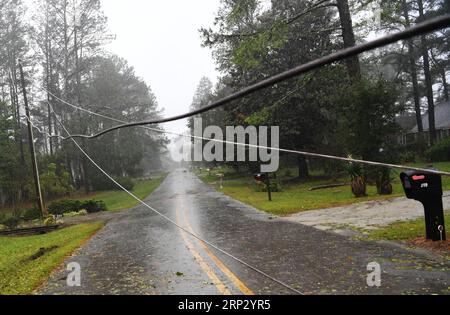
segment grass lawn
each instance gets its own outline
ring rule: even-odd
[[[282,192],[273,193],[273,202],[268,202],[267,192],[256,192],[253,177],[249,174],[237,174],[231,171],[224,169],[218,169],[212,171],[210,175],[206,174],[203,170],[203,174],[196,173],[203,181],[216,187],[216,189],[233,198],[243,202],[261,210],[277,215],[287,215],[308,210],[320,209],[374,200],[381,200],[396,197],[404,196],[403,189],[399,179],[399,171],[393,171],[394,183],[393,181],[394,194],[389,196],[378,196],[375,186],[368,186],[368,197],[362,198],[355,198],[352,193],[350,186],[310,191],[310,188],[321,185],[334,183],[332,179],[324,179],[324,174],[315,174],[321,176],[302,183],[288,182],[296,176],[295,171],[291,171],[289,176],[284,176],[287,170],[281,170],[278,174],[278,178],[283,188]],[[450,163],[432,163],[435,168],[445,171],[450,171]],[[224,187],[220,190],[217,173],[225,173]],[[445,190],[450,190],[450,177],[443,177],[443,186]],[[340,182],[350,182],[349,178],[344,177],[337,180]],[[414,164],[415,167],[427,167],[429,164]]]
[[[419,219],[417,220],[404,222],[400,222],[392,224],[384,228],[370,232],[369,237],[370,240],[383,240],[402,241],[406,241],[414,239],[414,238],[423,237],[425,232],[425,223],[424,219]],[[450,237],[450,214],[446,214],[445,217],[447,236],[448,240]]]
[[[95,193],[88,196],[84,196],[75,198],[75,199],[82,200],[92,199],[104,201],[107,207],[108,211],[117,211],[134,207],[140,203],[123,191],[115,190],[113,191],[108,191]],[[141,181],[137,181],[132,191],[135,195],[142,199],[144,199],[150,195],[153,191],[157,189],[164,180],[168,174],[166,174],[157,179]]]
[[[113,190],[109,191],[95,192],[90,194],[74,193],[71,197],[63,198],[61,199],[70,199],[83,201],[92,199],[105,201],[108,211],[117,211],[131,208],[139,204],[139,203],[132,197],[122,190]],[[136,181],[132,192],[141,199],[147,198],[153,191],[157,189],[167,176],[167,173],[163,173],[157,178],[149,180]],[[0,212],[8,213],[13,211],[13,209],[7,208],[0,208]],[[23,204],[20,208],[24,209],[31,208],[33,204]],[[46,204],[48,205],[53,201],[47,201]]]
[[[64,261],[66,257],[72,253],[78,248],[102,227],[104,223],[89,223],[70,227],[44,235],[25,237],[4,237],[0,238],[0,295],[6,295],[29,294],[46,280],[52,271]],[[42,247],[49,251],[38,257],[31,257],[36,255]]]

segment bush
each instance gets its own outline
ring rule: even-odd
[[[103,201],[89,200],[84,201],[72,200],[60,200],[62,201],[53,202],[48,208],[50,214],[55,215],[63,215],[67,213],[75,212],[79,212],[83,210],[87,211],[89,213],[95,213],[108,210],[105,204]]]
[[[254,187],[254,190],[257,192],[267,192],[267,184],[263,182],[257,182]],[[271,181],[270,185],[271,191],[272,192],[281,192],[282,190],[282,189],[281,185],[277,182]]]
[[[20,215],[18,212],[14,212],[8,215],[6,214],[1,215],[0,218],[0,225],[3,225],[7,227],[5,228],[12,230],[12,229],[16,229],[19,225],[21,220]]]
[[[285,171],[285,172],[284,176],[287,177],[293,177],[293,173],[291,169],[289,168],[288,167]]]
[[[52,216],[47,218],[44,221],[44,225],[47,226],[51,226],[56,224],[57,223],[55,219]]]
[[[42,214],[40,210],[38,208],[34,207],[34,208],[27,209],[23,211],[22,215],[22,219],[25,221],[31,221],[41,219]]]
[[[434,162],[441,162],[450,161],[450,137],[446,138],[433,146],[427,151],[427,157],[429,161]]]
[[[91,200],[87,200],[82,203],[80,208],[79,209],[79,210],[83,209],[87,211],[89,213],[96,213],[104,211],[108,211],[107,210],[106,204],[102,201]]]
[[[48,208],[49,213],[53,215],[62,215],[69,212],[77,212],[82,208],[81,206],[81,202],[76,200],[60,200],[62,201],[57,201],[50,204]]]

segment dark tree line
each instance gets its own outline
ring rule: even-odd
[[[149,86],[135,74],[133,68],[124,60],[105,51],[103,47],[115,38],[107,30],[107,17],[103,14],[100,0],[38,0],[28,8],[21,0],[0,0],[0,98],[1,110],[0,151],[2,155],[0,165],[0,188],[1,204],[15,204],[33,198],[27,148],[22,93],[17,67],[21,62],[25,70],[26,86],[30,101],[40,168],[42,173],[60,184],[54,186],[67,187],[64,191],[49,188],[46,193],[49,197],[82,188],[87,191],[106,188],[107,184],[102,176],[71,142],[47,137],[45,133],[60,136],[67,136],[57,121],[57,116],[72,134],[91,134],[119,123],[86,113],[69,106],[65,102],[123,121],[131,121],[155,118],[161,115],[156,99]],[[165,137],[150,132],[142,128],[122,130],[95,141],[79,141],[83,148],[115,177],[142,177],[148,169],[160,167],[159,153],[167,143]],[[26,13],[33,18],[25,19]],[[44,187],[52,187],[43,182]],[[52,112],[51,107],[55,109],[56,115]]]
[[[416,120],[423,138],[414,148],[418,154],[423,154],[424,136],[421,115],[428,111],[430,115],[430,145],[436,142],[434,108],[437,101],[448,99],[449,46],[448,41],[449,29],[409,40],[331,65],[241,100],[220,113],[223,125],[278,125],[281,129],[281,147],[299,150],[327,153],[343,156],[348,155],[370,160],[393,161],[399,157],[397,145],[392,137],[397,131],[396,117],[403,114],[416,114]],[[204,95],[206,101],[213,99],[225,91],[235,91],[264,78],[366,40],[369,34],[380,36],[387,32],[397,31],[449,11],[449,1],[435,0],[399,0],[393,1],[321,0],[282,0],[272,1],[270,7],[264,6],[261,0],[222,0],[214,25],[200,30],[204,46],[211,48],[218,68],[222,74],[218,86]],[[298,157],[299,177],[309,177],[309,164],[304,157]],[[363,14],[379,13],[381,23],[374,23],[378,19],[357,18]],[[325,163],[326,167],[335,168],[334,163]],[[373,6],[379,5],[379,11],[373,11]],[[203,106],[194,101],[194,107]]]

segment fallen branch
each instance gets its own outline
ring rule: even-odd
[[[338,184],[333,184],[317,186],[310,188],[309,191],[313,191],[317,190],[333,188],[347,186],[350,184],[346,183],[340,183]]]

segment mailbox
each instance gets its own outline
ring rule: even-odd
[[[256,181],[261,182],[266,182],[267,180],[267,174],[265,173],[261,173],[259,174],[255,174],[254,177]]]
[[[270,178],[268,173],[260,173],[254,175],[255,180],[260,183],[265,183],[267,188],[268,198],[268,199],[271,203],[272,199],[272,195],[271,188]]]
[[[401,181],[407,197],[409,199],[417,200],[423,204],[425,212],[426,230],[427,239],[435,241],[439,241],[447,239],[446,238],[443,205],[442,196],[443,198],[442,181],[441,176],[436,174],[413,171],[408,171],[401,174]]]

